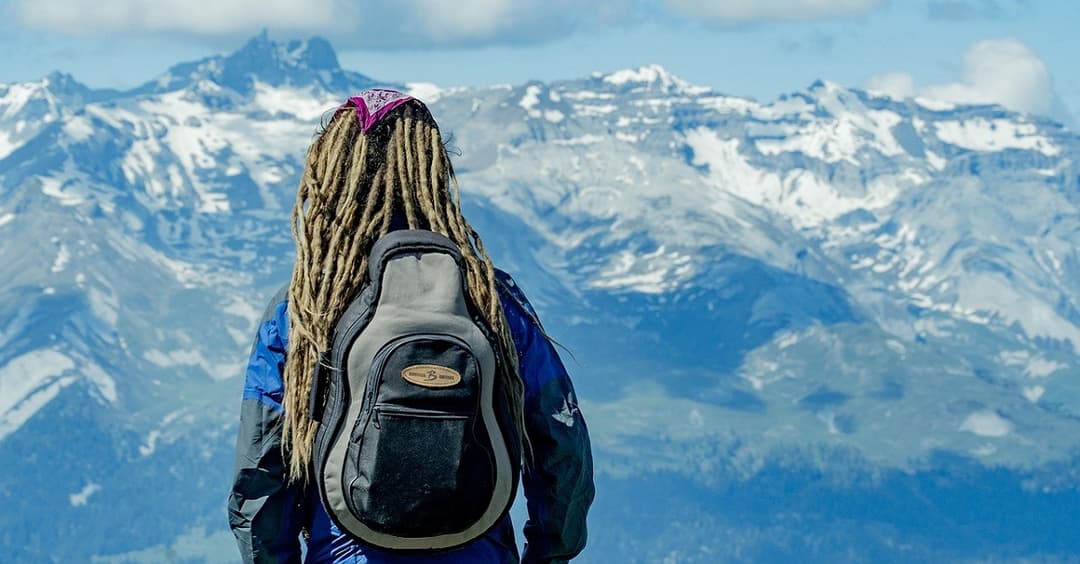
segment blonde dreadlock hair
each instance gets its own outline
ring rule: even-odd
[[[364,134],[353,108],[340,107],[309,149],[292,216],[293,233],[296,244],[296,260],[288,291],[289,341],[284,371],[285,407],[282,444],[290,481],[307,482],[317,423],[310,418],[309,403],[314,369],[322,353],[329,350],[336,322],[366,280],[368,255],[374,242],[390,230],[392,216],[400,214],[412,229],[427,229],[447,236],[460,247],[466,264],[466,279],[470,296],[496,337],[501,358],[511,369],[501,371],[504,380],[495,384],[510,405],[518,436],[522,437],[522,386],[517,367],[517,356],[496,289],[494,268],[477,233],[461,214],[459,186],[437,125],[425,105],[413,99],[398,107]]]

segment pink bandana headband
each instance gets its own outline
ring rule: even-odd
[[[415,98],[411,96],[391,89],[369,89],[361,92],[357,95],[350,98],[343,104],[343,108],[351,106],[355,107],[357,117],[360,123],[362,133],[366,134],[368,130],[395,108]]]

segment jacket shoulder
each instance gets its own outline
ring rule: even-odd
[[[538,317],[533,307],[521,288],[509,273],[499,269],[495,269],[496,286],[498,291],[504,302],[510,301],[520,309],[525,316],[538,326],[540,326]]]

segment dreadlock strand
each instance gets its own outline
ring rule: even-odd
[[[356,235],[353,239],[353,244],[344,260],[346,264],[355,264],[362,280],[366,276],[367,256],[362,253],[363,249],[371,247],[371,225],[374,220],[374,212],[378,207],[381,200],[383,186],[381,175],[375,175],[363,206],[363,211],[357,224]]]
[[[416,143],[426,125],[412,117],[404,119],[406,125],[407,141],[405,148],[409,190],[407,190],[405,195],[413,200],[414,209],[420,210],[418,217],[419,223],[418,228],[436,231],[436,223],[439,219],[438,215],[431,213],[430,201],[420,181],[426,174],[421,163],[421,157],[425,150],[424,144]]]
[[[405,168],[404,148],[406,120],[402,119],[396,123],[391,141],[391,146],[388,152],[392,157],[399,189],[397,193],[401,198],[409,228],[414,229],[419,228],[412,199],[405,191],[409,185]]]
[[[397,201],[395,197],[400,191],[396,187],[392,180],[393,178],[390,173],[391,167],[388,159],[386,168],[388,173],[387,179],[391,181],[385,184],[385,203],[379,211],[378,209],[379,225],[377,236],[380,237],[388,233],[390,229],[393,211],[395,210]]]
[[[432,190],[439,215],[443,218],[447,236],[453,238],[452,232],[454,223],[451,216],[447,215],[447,209],[446,201],[448,193],[448,186],[445,148],[442,143],[441,136],[437,129],[433,127],[430,138],[430,149],[432,153]]]
[[[414,144],[418,147],[417,184],[420,194],[420,198],[424,205],[424,212],[428,218],[431,230],[448,236],[449,230],[442,214],[437,213],[438,205],[437,191],[433,189],[435,182],[432,173],[432,165],[435,159],[429,157],[429,147],[425,141],[432,136],[432,128],[426,124],[421,123],[415,132]]]
[[[355,216],[358,207],[357,194],[360,188],[360,178],[363,167],[351,167],[345,177],[345,186],[342,192],[342,199],[336,207],[339,211],[335,223],[332,236],[322,264],[323,275],[328,280],[335,280],[342,276],[348,278],[347,263],[348,252],[343,252],[342,246],[348,247],[347,242],[353,242],[357,238],[353,236]],[[365,162],[367,146],[366,137],[357,135],[354,139],[351,148],[351,154],[359,155],[359,162]],[[327,309],[327,305],[336,298],[328,291],[318,305],[322,309]],[[328,290],[340,286],[337,284],[327,284]]]

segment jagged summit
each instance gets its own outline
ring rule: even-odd
[[[270,81],[312,71],[341,71],[335,50],[326,39],[317,36],[304,40],[293,40],[283,43],[272,40],[265,31],[252,38],[236,51],[224,57],[223,74],[237,76],[248,74],[265,78]]]
[[[644,87],[648,89],[658,89],[662,91],[674,93],[697,94],[708,92],[710,88],[693,85],[678,77],[659,64],[650,64],[635,68],[623,69],[608,73],[594,73],[593,78],[598,79],[608,85],[631,89]]]
[[[181,89],[206,80],[244,95],[252,93],[256,82],[274,86],[315,87],[334,93],[344,93],[370,87],[381,83],[360,73],[344,70],[340,67],[335,50],[327,40],[317,36],[305,40],[274,41],[265,30],[230,54],[208,57],[197,61],[178,64],[156,79],[136,88],[132,94],[157,93]]]
[[[47,88],[55,94],[84,95],[93,90],[78,81],[70,74],[58,71],[53,71],[46,76],[43,80],[42,85]]]
[[[0,83],[0,122],[10,119],[26,119],[27,115],[19,115],[28,108],[39,118],[43,112],[58,112],[61,106],[79,107],[83,104],[102,100],[118,94],[114,89],[94,89],[81,83],[68,73],[55,71],[36,81],[4,85]]]

